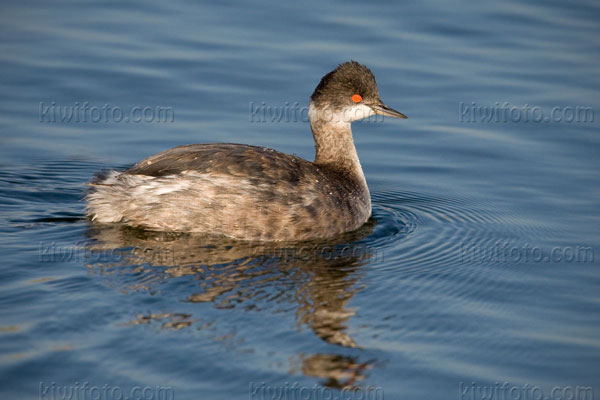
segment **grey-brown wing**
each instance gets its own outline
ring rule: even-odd
[[[243,145],[236,145],[212,143],[210,144],[196,144],[181,146],[163,151],[142,160],[127,170],[126,173],[132,174],[145,175],[157,177],[176,174],[189,170],[207,171],[209,169],[213,169],[214,165],[218,165],[226,162],[233,157],[233,153],[240,152]]]
[[[147,158],[128,169],[126,173],[152,176],[157,177],[178,174],[184,171],[197,171],[205,173],[225,174],[235,176],[246,177],[250,179],[271,180],[293,184],[305,180],[325,178],[324,173],[313,164],[299,157],[279,152],[269,148],[239,144],[221,143],[212,143],[208,144],[197,144],[182,146],[167,150]]]

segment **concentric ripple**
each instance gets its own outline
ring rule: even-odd
[[[506,246],[528,235],[544,235],[544,227],[527,225],[508,215],[503,215],[467,199],[426,195],[410,192],[373,193],[373,216],[377,221],[373,234],[366,239],[371,245],[386,252],[385,268],[431,268],[451,265],[455,267],[477,261],[472,254],[484,256],[499,246]],[[492,258],[490,264],[501,262]]]

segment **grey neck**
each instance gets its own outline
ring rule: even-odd
[[[317,109],[311,101],[309,108],[309,115],[312,133],[315,141],[316,153],[314,164],[326,167],[341,173],[348,175],[366,187],[366,182],[353,140],[350,121],[344,121],[341,113],[337,115],[325,110]]]

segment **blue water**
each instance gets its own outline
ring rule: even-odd
[[[313,398],[359,398],[371,388],[387,399],[481,399],[479,390],[505,384],[526,399],[525,384],[550,396],[552,388],[590,388],[600,397],[600,212],[600,73],[600,5],[597,1],[411,2],[304,1],[291,3],[262,0],[252,4],[235,1],[200,4],[192,1],[4,2],[0,7],[0,393],[2,399],[61,398],[59,389],[111,386],[129,395],[134,388],[168,387],[176,399],[276,398],[267,389],[286,388],[288,399],[298,398],[300,387]],[[383,101],[409,116],[407,120],[366,121],[353,125],[356,146],[373,196],[373,219],[362,231],[331,243],[284,249],[92,226],[84,217],[84,186],[97,170],[126,167],[153,153],[184,143],[235,142],[268,146],[312,160],[314,152],[309,126],[300,119],[253,121],[252,106],[304,106],[321,76],[350,58],[370,66],[376,76]],[[127,115],[135,107],[168,107],[174,121],[148,122],[51,120],[49,107],[82,105],[119,107]],[[595,118],[572,118],[566,108],[591,110]],[[527,106],[539,114],[514,117],[509,108]],[[482,120],[478,107],[491,107],[501,114]],[[545,120],[556,106],[563,121]],[[160,398],[151,390],[146,398]]]

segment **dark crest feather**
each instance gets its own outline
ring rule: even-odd
[[[365,66],[353,60],[341,64],[335,69],[324,76],[316,88],[311,97],[311,101],[318,106],[322,106],[329,105],[335,108],[341,108],[353,104],[351,96],[358,93],[366,104],[374,103],[379,101],[379,96],[376,82],[373,73]]]

